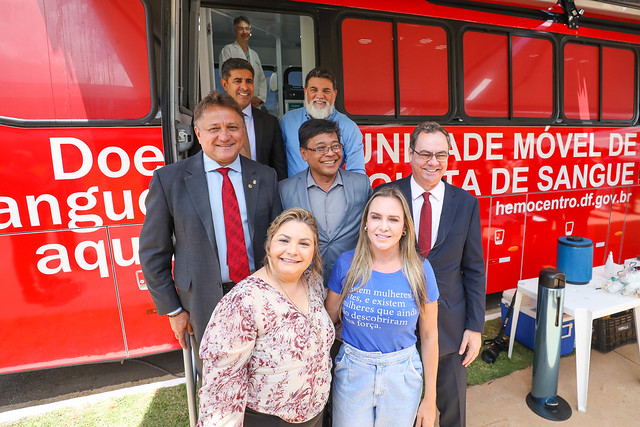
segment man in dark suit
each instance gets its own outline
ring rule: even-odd
[[[151,181],[146,202],[146,216],[140,237],[139,252],[142,270],[159,315],[168,315],[172,330],[182,347],[186,349],[185,332],[190,332],[196,356],[205,329],[216,304],[234,283],[262,266],[266,231],[271,222],[281,211],[276,175],[273,169],[238,155],[246,138],[242,114],[236,102],[228,94],[220,94],[215,91],[204,97],[194,110],[195,132],[203,148],[202,153],[156,170]],[[175,261],[172,269],[172,256]]]
[[[439,364],[437,380],[437,406],[440,413],[439,425],[443,427],[466,425],[466,368],[478,355],[481,345],[481,333],[484,327],[486,296],[486,284],[478,200],[466,191],[448,184],[442,179],[446,171],[451,146],[448,132],[437,123],[426,122],[419,125],[413,132],[410,140],[412,175],[387,185],[397,185],[405,195],[411,208],[417,232],[419,250],[429,261],[434,269],[440,293],[438,326],[439,338]]]
[[[325,287],[327,285],[335,261],[343,252],[354,249],[357,243],[360,223],[364,208],[371,194],[371,186],[367,175],[342,169],[343,149],[340,139],[340,129],[338,123],[327,120],[311,119],[301,125],[299,131],[300,150],[303,160],[310,166],[294,176],[280,182],[278,186],[284,208],[300,207],[310,211],[316,219],[319,233],[319,245],[323,263]]]
[[[281,131],[279,123],[275,117],[260,109],[252,106],[251,102],[254,92],[254,69],[248,61],[238,58],[230,58],[221,65],[221,83],[226,92],[236,100],[244,115],[250,147],[250,155],[252,159],[275,169],[279,180],[287,178],[287,165]]]

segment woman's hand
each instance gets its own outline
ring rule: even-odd
[[[418,410],[416,423],[416,427],[432,427],[435,421],[436,409],[435,400],[429,399],[423,399],[420,404]]]

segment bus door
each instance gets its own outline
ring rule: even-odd
[[[289,110],[302,107],[303,103],[302,87],[303,83],[303,76],[316,66],[316,57],[314,21],[311,16],[297,12],[246,10],[218,7],[201,7],[201,13],[199,64],[201,96],[211,89],[225,92],[220,83],[220,53],[225,45],[235,42],[233,30],[233,20],[239,16],[246,16],[251,24],[251,37],[248,46],[257,53],[262,64],[266,79],[267,91],[265,106],[270,114],[280,117]]]

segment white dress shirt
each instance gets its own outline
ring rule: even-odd
[[[430,191],[429,201],[430,201],[432,209],[432,217],[431,248],[436,243],[442,210],[445,190],[445,185],[443,181],[440,181],[436,187]],[[417,240],[420,228],[420,217],[424,199],[422,195],[425,191],[416,181],[413,175],[412,175],[410,180],[412,199],[413,218]]]
[[[257,162],[257,154],[256,141],[254,121],[253,122],[252,106],[250,103],[243,111],[242,109],[243,114],[250,146],[251,159]]]

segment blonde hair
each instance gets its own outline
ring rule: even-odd
[[[416,249],[415,231],[408,204],[404,196],[396,185],[386,186],[375,192],[366,205],[361,221],[358,241],[350,267],[345,279],[344,287],[340,296],[338,307],[338,312],[341,318],[343,303],[350,294],[356,292],[366,284],[370,279],[373,266],[373,252],[365,227],[372,201],[378,197],[396,198],[402,205],[404,220],[404,232],[399,241],[399,247],[402,264],[402,271],[409,284],[418,308],[422,311],[428,300],[425,288],[426,282],[423,266],[423,261]]]
[[[266,254],[262,264],[269,270],[271,270],[269,259],[269,248],[274,236],[282,225],[290,221],[300,222],[308,226],[312,231],[314,242],[314,251],[310,270],[313,275],[322,276],[322,259],[320,255],[319,246],[318,228],[315,220],[312,214],[307,210],[300,208],[292,208],[284,211],[271,223],[267,231],[265,245],[265,250]]]

